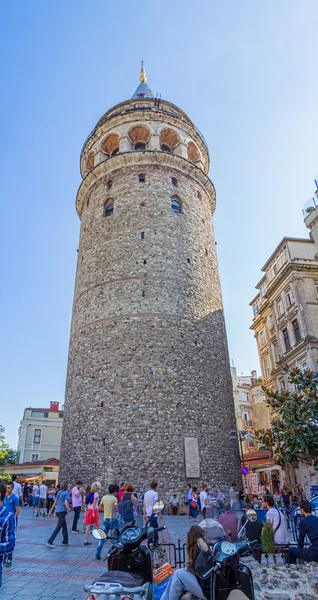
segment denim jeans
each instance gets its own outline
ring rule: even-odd
[[[72,527],[72,531],[77,530],[78,521],[80,516],[81,510],[81,506],[76,506],[78,507],[73,507],[74,515]]]
[[[301,548],[293,546],[289,548],[289,553],[288,558],[289,564],[296,564],[296,559],[298,558],[303,560],[306,562],[318,562],[318,552],[312,551],[311,547],[307,548]]]
[[[107,535],[109,531],[111,531],[114,529],[118,528],[118,523],[117,519],[110,519],[108,518],[103,520],[103,529]],[[101,553],[106,539],[102,539],[99,543],[98,548],[97,546],[96,556],[100,556]]]
[[[66,521],[66,517],[67,513],[64,511],[62,512],[56,512],[56,514],[58,518],[58,522],[56,527],[54,531],[48,541],[49,544],[53,544],[55,538],[61,529],[62,529],[63,539],[63,543],[66,544],[68,543],[68,534]]]
[[[158,545],[159,540],[159,536],[157,531],[155,531],[153,535],[154,536],[149,537],[148,540],[148,545],[153,544],[156,546],[157,545]],[[150,520],[149,525],[150,527],[157,528],[158,526],[158,518],[155,516],[153,516]]]
[[[189,592],[198,598],[202,600],[206,600],[203,592],[197,580],[196,576],[192,573],[183,568],[176,570],[173,575],[166,590],[160,600],[179,600],[185,591]]]

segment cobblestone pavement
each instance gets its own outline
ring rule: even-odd
[[[76,534],[71,532],[72,519],[67,517],[70,545],[66,547],[61,546],[63,534],[59,533],[55,541],[56,549],[50,549],[45,545],[56,524],[56,518],[32,517],[32,509],[26,507],[21,509],[18,528],[16,545],[13,555],[12,566],[9,568],[3,567],[3,585],[0,592],[1,600],[16,600],[20,599],[45,600],[61,600],[67,598],[79,600],[84,600],[86,595],[82,588],[86,582],[90,582],[105,570],[105,563],[95,561],[95,553],[98,542],[90,535],[91,546],[84,546],[84,533]],[[167,517],[160,524],[166,524],[170,532],[170,521],[172,541],[178,537],[185,530],[184,537],[186,537],[186,532],[183,525],[184,522],[190,523],[186,517]],[[169,541],[169,532],[164,532],[164,541]],[[82,533],[82,518],[81,517],[79,528]],[[105,543],[104,550],[108,547]]]

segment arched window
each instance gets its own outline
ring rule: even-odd
[[[170,152],[171,153],[172,151],[170,147],[171,146],[169,146],[166,144],[161,144],[161,150],[166,152]]]
[[[176,147],[180,144],[180,138],[178,134],[173,129],[169,128],[164,128],[160,133],[160,146],[162,151],[169,152],[173,152]]]
[[[134,144],[134,150],[139,151],[147,150],[146,149],[146,144],[142,142],[138,142]]]
[[[117,134],[113,133],[113,134],[108,135],[103,141],[101,145],[101,149],[107,156],[108,157],[112,156],[118,153],[119,151],[119,137]]]
[[[174,187],[178,187],[178,182],[177,178],[173,177],[172,176],[171,182],[172,180],[172,184]]]
[[[110,190],[112,186],[112,180],[108,180],[107,183],[107,189]]]
[[[107,216],[111,216],[114,212],[114,203],[113,199],[109,199],[105,202],[104,211],[104,216],[109,217]]]
[[[172,212],[180,214],[182,213],[181,203],[180,199],[176,196],[173,196],[171,199],[171,206]]]
[[[187,147],[188,159],[193,162],[199,162],[200,160],[200,154],[198,149],[196,145],[191,141],[190,140]]]
[[[111,156],[113,156],[119,153],[119,147],[117,147],[112,151]]]
[[[90,169],[94,168],[95,157],[94,152],[90,152],[87,159],[86,166],[87,170],[92,170]]]
[[[139,182],[141,183],[145,183],[145,175],[144,173],[140,173],[138,177],[139,177]]]

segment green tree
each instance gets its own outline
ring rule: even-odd
[[[318,372],[307,369],[301,372],[298,368],[290,369],[287,364],[282,366],[283,373],[288,375],[289,382],[295,391],[284,391],[278,392],[262,387],[266,397],[265,401],[271,410],[271,427],[267,430],[258,430],[255,434],[261,445],[260,450],[269,449],[277,464],[283,465],[287,463],[295,467],[301,462],[313,463],[317,469],[318,467]]]
[[[4,425],[0,425],[0,464],[6,464],[6,461],[8,453],[9,447],[7,443],[5,441],[5,434],[4,436],[5,430],[3,426]]]
[[[7,455],[6,460],[6,464],[13,464],[18,463],[19,459],[19,454],[20,454],[17,450],[9,449]]]

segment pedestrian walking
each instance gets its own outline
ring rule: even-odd
[[[49,486],[47,494],[47,517],[53,505],[56,495],[56,488],[53,483],[51,486]]]
[[[100,503],[100,508],[103,507],[104,515],[103,528],[106,534],[116,528],[118,528],[118,521],[116,517],[116,508],[118,511],[118,502],[115,496],[115,485],[109,485],[108,494],[103,496]],[[98,546],[95,557],[97,561],[101,559],[101,553],[106,539],[101,539]]]
[[[88,541],[88,537],[91,525],[94,525],[98,527],[100,523],[99,518],[98,508],[99,500],[99,493],[101,489],[101,484],[97,481],[92,484],[89,494],[86,499],[87,507],[87,513],[85,517],[84,522],[86,526],[85,531],[85,538],[84,545],[91,545],[91,542]]]
[[[6,494],[4,498],[3,503],[8,512],[14,516],[15,526],[16,530],[18,519],[18,515],[20,511],[20,501],[18,496],[13,493],[14,486],[13,482],[9,482],[6,486]],[[9,568],[12,564],[12,558],[13,550],[7,553],[4,557],[4,562],[5,566]]]
[[[33,510],[33,515],[37,517],[38,517],[38,508],[40,491],[39,490],[39,483],[37,480],[33,486],[33,491],[32,489],[33,495],[33,500],[32,504]]]
[[[158,497],[157,488],[158,484],[154,479],[150,485],[150,490],[147,491],[144,496],[143,505],[144,519],[146,523],[150,518],[149,526],[156,528],[158,527],[158,514],[153,515],[153,507],[154,503],[158,501]],[[157,530],[156,532],[155,530],[153,538],[152,536],[148,538],[148,545],[154,544],[154,547],[158,545],[159,538]]]
[[[48,489],[45,483],[43,481],[39,487],[39,495],[38,510],[38,514],[43,516],[44,518],[47,513],[46,514],[47,504],[47,493]]]
[[[198,490],[196,486],[193,486],[192,488],[190,505],[189,506],[189,518],[194,520],[195,522],[197,521],[198,509]]]
[[[232,483],[232,485],[230,489],[230,506],[232,510],[236,510],[239,508],[238,505],[238,498],[237,485],[236,483]]]
[[[206,514],[208,502],[208,486],[205,484],[202,485],[202,490],[200,493],[200,498],[201,510],[203,518],[204,519],[206,518]]]
[[[134,519],[134,508],[137,514],[138,508],[137,499],[133,492],[134,492],[134,488],[132,484],[127,484],[120,505],[121,512],[120,513],[124,521],[124,526],[126,526],[133,523]]]
[[[14,549],[15,545],[15,518],[13,513],[8,511],[4,504],[4,499],[6,495],[6,484],[4,480],[0,480],[0,588],[2,585],[2,570],[3,560],[6,555],[12,553]]]
[[[62,545],[67,546],[68,544],[68,535],[66,519],[67,513],[71,514],[71,511],[69,503],[70,499],[70,495],[68,491],[68,487],[65,481],[61,483],[60,489],[57,494],[55,500],[49,513],[49,518],[52,514],[54,509],[58,518],[58,522],[56,527],[48,541],[46,545],[51,548],[55,548],[55,545],[53,543],[58,533],[62,528],[62,532],[63,538]]]
[[[12,475],[11,480],[13,484],[13,492],[19,499],[22,506],[23,504],[23,493],[21,484],[17,482],[17,475],[13,474],[15,475]]]
[[[79,479],[76,484],[72,490],[72,506],[74,514],[73,522],[72,527],[72,533],[80,533],[78,527],[78,523],[81,511],[82,510],[83,498],[84,493],[81,486],[83,485]]]

